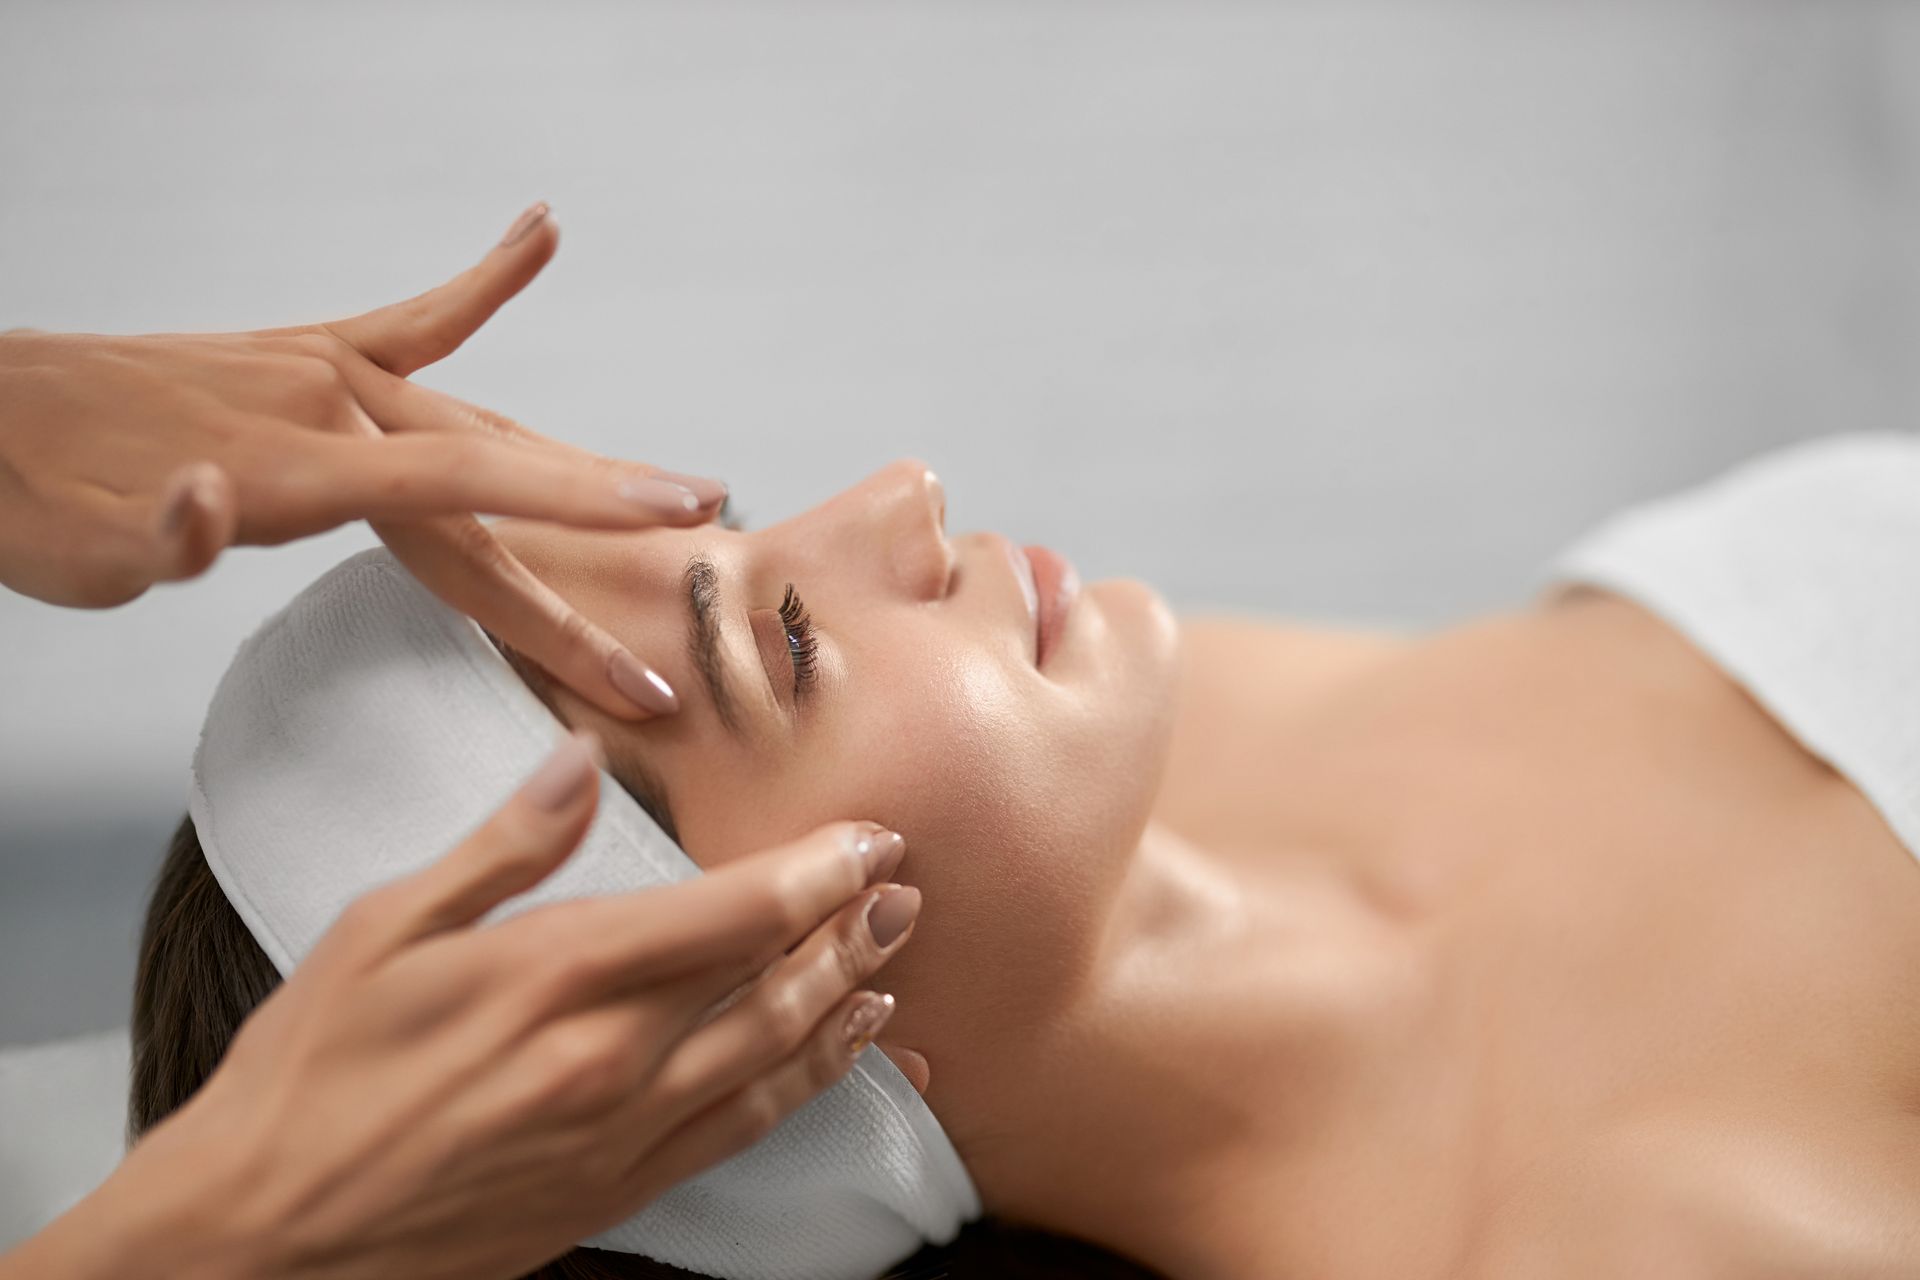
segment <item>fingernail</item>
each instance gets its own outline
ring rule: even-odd
[[[921,905],[921,893],[912,887],[891,886],[877,894],[867,911],[867,922],[875,944],[882,949],[888,947],[906,931],[916,918]]]
[[[844,1028],[843,1034],[850,1053],[857,1056],[870,1045],[892,1016],[895,1003],[893,996],[866,992],[849,1013]]]
[[[670,714],[678,710],[677,696],[663,678],[625,650],[616,650],[609,661],[609,678],[617,690],[639,707],[654,714]]]
[[[550,812],[562,810],[579,797],[586,787],[596,781],[595,742],[590,734],[574,733],[559,744],[524,787],[525,796],[537,807]]]
[[[655,470],[654,477],[678,485],[692,492],[697,498],[701,506],[716,506],[725,501],[729,491],[725,483],[711,478],[659,470]]]
[[[656,512],[665,517],[679,517],[699,510],[703,504],[696,492],[684,485],[655,477],[631,477],[620,481],[618,487],[619,496],[628,502]]]
[[[904,838],[876,823],[865,822],[856,825],[847,836],[845,848],[858,865],[865,885],[869,887],[891,877],[904,855]]]
[[[550,207],[545,201],[536,203],[523,212],[507,231],[500,242],[501,246],[510,246],[523,239],[546,218],[550,211]]]

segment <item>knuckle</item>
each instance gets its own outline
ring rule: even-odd
[[[544,1064],[545,1094],[549,1106],[560,1112],[592,1111],[610,1106],[626,1092],[628,1056],[625,1044],[598,1026],[561,1026],[549,1032]]]
[[[764,905],[766,918],[772,922],[789,938],[810,929],[817,921],[810,905],[811,878],[807,873],[807,868],[795,860],[786,860],[767,877],[766,893],[771,897]]]
[[[372,890],[350,902],[337,918],[333,930],[340,936],[351,939],[360,939],[377,930],[390,912],[394,896],[393,887]]]
[[[848,918],[841,928],[835,932],[828,946],[827,962],[843,991],[849,989],[871,971],[874,950],[871,931],[867,925],[864,912],[855,911],[848,914]]]
[[[324,360],[329,359],[342,344],[339,339],[329,332],[315,329],[292,335],[287,340],[293,350],[310,357]]]
[[[521,927],[515,951],[515,960],[531,1000],[538,1010],[545,1012],[559,1010],[577,1002],[577,997],[587,986],[592,971],[576,945],[571,945],[565,919],[551,908],[541,908],[512,923]]]
[[[485,441],[466,435],[442,433],[435,443],[444,447],[442,453],[442,464],[451,470],[470,471],[482,468],[493,456],[486,446]]]
[[[582,615],[574,609],[566,608],[554,620],[559,643],[567,651],[583,651],[597,649],[599,637],[596,628]]]
[[[804,998],[793,982],[776,982],[763,988],[757,1011],[760,1044],[777,1047],[783,1053],[800,1044],[810,1031],[813,1023]]]
[[[805,1096],[810,1098],[835,1084],[851,1069],[852,1057],[838,1028],[832,1028],[825,1034],[816,1036],[806,1052],[803,1069],[805,1078]]]
[[[504,565],[505,551],[490,530],[475,518],[462,518],[453,525],[452,536],[458,556],[481,569],[491,571]]]
[[[325,419],[350,397],[344,373],[326,358],[302,356],[289,364],[283,376],[285,402],[291,409],[309,417]]]

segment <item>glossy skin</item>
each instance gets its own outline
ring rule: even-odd
[[[500,533],[519,557],[587,615],[629,644],[641,643],[681,696],[682,714],[642,729],[609,719],[564,691],[552,694],[562,718],[600,733],[615,773],[634,774],[636,759],[661,783],[684,848],[708,868],[815,825],[808,815],[860,813],[903,833],[909,848],[898,878],[927,894],[914,945],[883,977],[901,998],[892,1034],[932,1061],[966,1062],[970,1048],[1042,1020],[1071,996],[1147,820],[1152,793],[1138,783],[1159,773],[1173,712],[1175,626],[1158,596],[1132,582],[1097,583],[1084,590],[1044,671],[1035,666],[1035,625],[1004,541],[996,535],[945,536],[943,491],[921,463],[892,465],[810,512],[762,531],[734,532],[710,525],[637,537],[505,523]],[[738,734],[726,728],[687,649],[688,603],[681,572],[695,553],[712,558],[720,588],[724,658],[737,709]],[[815,682],[798,693],[777,610],[788,582],[801,594],[819,642]],[[1017,985],[978,980],[990,973],[1022,975]]]
[[[1097,1241],[1178,1277],[1920,1275],[1920,868],[1853,788],[1815,760],[1677,635],[1625,601],[1583,592],[1433,636],[1406,638],[1201,621],[1175,633],[1157,600],[1130,584],[1095,584],[1073,613],[1057,669],[1032,670],[1017,592],[991,542],[958,540],[959,586],[947,594],[933,497],[916,466],[898,466],[791,524],[746,536],[699,529],[619,536],[510,529],[514,550],[610,631],[664,656],[682,614],[629,561],[676,568],[694,545],[714,544],[751,577],[762,610],[793,580],[831,640],[819,702],[846,700],[801,730],[771,715],[758,748],[735,746],[703,704],[669,722],[609,730],[662,776],[689,852],[710,865],[837,811],[867,812],[908,835],[901,877],[928,894],[916,944],[880,978],[902,1001],[884,1048],[917,1050],[932,1068],[928,1095],[995,1211]],[[680,691],[699,687],[690,667],[667,667]]]

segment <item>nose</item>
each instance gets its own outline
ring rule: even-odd
[[[907,459],[893,463],[871,476],[857,488],[864,508],[864,534],[896,589],[917,600],[936,600],[946,595],[955,564],[954,552],[944,534],[945,492],[935,473],[922,461]]]

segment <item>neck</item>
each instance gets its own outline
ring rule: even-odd
[[[1308,850],[1266,850],[1251,858],[1200,848],[1157,826],[1150,827],[1119,891],[1099,953],[1070,1002],[1041,1030],[999,1053],[992,1071],[992,1127],[962,1146],[991,1213],[1126,1254],[1169,1276],[1245,1275],[1252,1263],[1310,1257],[1326,1202],[1320,1191],[1329,1150],[1396,1139],[1399,1115],[1373,1119],[1378,1090],[1353,1086],[1355,1072],[1403,1061],[1420,997],[1400,931],[1333,859]]]

